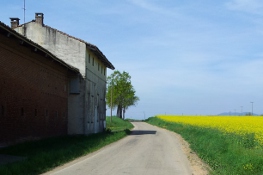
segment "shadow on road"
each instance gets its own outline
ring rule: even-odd
[[[134,130],[132,131],[131,131],[130,135],[152,135],[156,134],[157,131],[151,130]]]

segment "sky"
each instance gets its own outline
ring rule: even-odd
[[[33,20],[36,12],[44,13],[44,24],[52,27],[97,46],[114,66],[116,70],[129,72],[132,83],[140,100],[136,105],[129,108],[126,113],[126,118],[143,119],[160,114],[183,115],[216,115],[223,112],[252,112],[263,115],[263,0],[223,0],[217,1],[203,0],[89,0],[26,0],[25,22]],[[0,20],[10,26],[10,17],[17,17],[21,19],[20,23],[24,23],[24,0],[0,0]],[[108,69],[108,76],[114,71]],[[107,115],[110,115],[110,109],[107,109]]]

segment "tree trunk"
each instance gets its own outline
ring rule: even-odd
[[[117,110],[117,117],[121,118],[122,120],[122,106],[120,105],[118,105]]]
[[[125,108],[123,108],[123,120],[125,120]]]

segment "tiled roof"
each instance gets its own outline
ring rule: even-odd
[[[25,42],[26,44],[35,48],[39,51],[40,51],[45,54],[46,57],[49,57],[58,63],[74,72],[79,73],[79,69],[76,68],[66,63],[54,55],[46,49],[34,42],[25,37],[9,27],[0,21],[0,33],[4,33],[4,34],[12,36],[20,40],[21,41]]]

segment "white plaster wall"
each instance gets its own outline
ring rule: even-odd
[[[79,69],[83,77],[85,77],[85,62],[86,48],[86,44],[82,42],[56,30],[49,27],[41,26],[43,25],[33,22],[31,22],[26,24],[26,37],[37,43],[64,61],[68,64],[73,66]],[[23,34],[23,27],[19,27],[15,29],[15,30],[22,34]]]
[[[105,126],[101,123],[104,123],[106,115],[105,105],[106,85],[106,68],[104,64],[94,55],[87,48],[86,57],[86,75],[87,79],[86,83],[87,93],[85,99],[86,102],[89,106],[85,114],[86,120],[87,132],[90,133],[96,132],[95,133],[103,131],[104,127]],[[99,66],[101,68],[98,68],[98,64]],[[93,60],[94,58],[94,62],[93,64]]]

